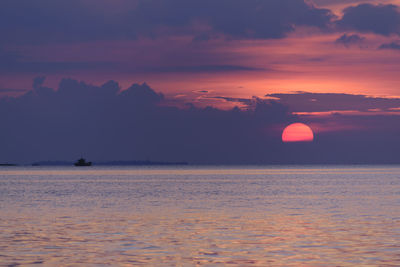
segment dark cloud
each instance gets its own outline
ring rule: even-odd
[[[398,34],[400,33],[400,14],[398,6],[391,4],[385,5],[381,4],[377,5],[371,4],[358,4],[360,5],[349,7],[343,10],[344,15],[337,23],[340,28],[347,30],[354,30],[360,32],[367,32],[379,34],[383,35]]]
[[[337,39],[336,39],[335,43],[338,44],[345,45],[343,46],[349,47],[353,45],[361,46],[364,43],[365,39],[365,38],[357,34],[344,34]]]
[[[35,78],[34,78],[32,87],[37,90],[37,89],[41,88],[45,80],[45,76],[39,76]]]
[[[110,14],[106,9],[96,13],[96,9],[86,1],[78,0],[63,1],[41,0],[34,1],[26,0],[12,1],[14,0],[3,0],[0,4],[0,32],[4,43],[29,43],[38,44],[50,42],[81,42],[93,40],[107,40],[124,37],[132,40],[134,34],[128,31],[128,29],[116,14]]]
[[[82,42],[104,40],[133,40],[141,36],[153,38],[164,36],[188,35],[192,37],[194,41],[208,41],[214,38],[221,37],[239,39],[265,39],[282,38],[300,26],[316,27],[322,30],[328,30],[336,18],[330,10],[316,7],[303,0],[272,0],[268,1],[250,0],[205,0],[201,1],[193,0],[143,0],[118,2],[112,5],[121,5],[118,12],[107,7],[102,0],[96,2],[80,0],[61,1],[41,0],[34,1],[26,0],[3,0],[0,4],[0,33],[2,37],[2,45],[59,43]],[[346,8],[343,17],[335,22],[340,29],[368,32],[386,35],[399,33],[400,15],[397,5],[377,5],[365,3]],[[54,63],[55,68],[85,68],[96,67],[84,62],[74,62],[58,66]],[[32,68],[45,69],[49,67],[45,63],[33,63],[23,68]],[[332,2],[321,0],[316,2],[326,4]],[[16,62],[15,56],[7,59]],[[340,1],[344,3],[352,3],[355,1]],[[91,6],[96,3],[96,7]]]
[[[186,161],[201,163],[263,162],[270,157],[267,147],[271,144],[271,148],[280,142],[280,133],[273,130],[272,126],[278,123],[285,123],[293,118],[281,104],[260,103],[253,111],[243,111],[236,109],[225,111],[210,107],[198,108],[189,105],[186,109],[182,109],[165,105],[166,101],[163,95],[155,92],[146,84],[135,84],[123,91],[116,82],[110,81],[98,87],[70,79],[63,79],[60,83],[58,90],[43,87],[43,77],[34,79],[34,89],[20,97],[0,99],[0,118],[2,122],[2,131],[0,131],[0,161],[28,161],[56,159],[74,159],[82,154],[94,160],[135,159],[147,159],[169,161]],[[265,150],[257,147],[260,142]]]
[[[360,95],[337,93],[320,93],[299,92],[295,93],[277,93],[264,95],[268,99],[262,99],[254,97],[252,98],[240,98],[216,96],[209,98],[219,99],[244,105],[252,109],[259,101],[276,102],[281,104],[284,106],[288,107],[291,112],[319,112],[342,111],[358,111],[362,112],[375,111],[394,111],[400,108],[400,98],[371,97],[364,95]]]
[[[105,8],[94,8],[85,1],[79,0],[63,1],[39,0],[35,1],[25,0],[16,1],[12,0],[5,0],[0,2],[0,32],[4,43],[14,44],[20,43],[79,42],[98,40],[131,40],[141,36],[156,37],[162,35],[175,35],[188,34],[197,40],[207,40],[216,35],[221,35],[233,38],[257,38],[264,39],[284,37],[287,33],[293,31],[296,26],[310,26],[325,29],[330,22],[332,15],[329,10],[317,8],[307,4],[302,0],[273,0],[269,1],[249,0],[205,0],[201,1],[193,0],[141,0],[122,3],[126,6],[116,13],[110,11]],[[98,7],[102,6],[100,1]]]
[[[389,111],[400,107],[400,98],[369,97],[365,95],[342,94],[338,93],[318,93],[298,92],[300,93],[288,94],[268,94],[267,97],[272,97],[281,103],[290,107],[291,112],[315,112],[338,111],[350,110],[363,111],[376,110]]]
[[[135,160],[148,159],[160,161],[188,161],[192,163],[230,164],[303,163],[386,163],[399,162],[398,151],[400,151],[398,116],[332,116],[328,118],[292,116],[289,112],[289,108],[278,101],[263,100],[256,98],[251,99],[251,107],[244,111],[237,108],[225,110],[210,107],[200,108],[191,105],[181,108],[166,105],[167,99],[161,94],[156,92],[146,84],[135,84],[123,91],[117,82],[110,81],[100,86],[95,86],[70,79],[61,80],[58,90],[44,87],[44,77],[39,77],[34,80],[34,89],[19,97],[0,99],[0,119],[2,123],[0,134],[0,162],[28,162],[44,160],[73,160],[83,155],[93,161],[118,160]],[[310,144],[285,144],[281,142],[280,134],[284,126],[294,121],[302,121],[312,126],[319,125],[341,124],[355,126],[349,131],[334,132],[328,131],[317,132],[315,141]],[[326,110],[319,108],[312,108],[306,110]]]
[[[379,46],[379,49],[387,49],[400,50],[400,42],[396,41],[389,43],[385,43]]]
[[[164,26],[183,29],[193,33],[192,26],[188,30],[185,26],[195,23],[206,25],[205,30],[195,33],[196,39],[204,40],[208,40],[211,34],[221,34],[236,38],[259,38],[263,39],[284,37],[286,33],[293,31],[296,26],[311,26],[321,28],[326,28],[333,16],[329,10],[316,8],[307,4],[302,0],[275,0],[269,1],[247,0],[238,0],[234,1],[226,0],[219,0],[215,1],[211,0],[198,1],[186,0],[155,0],[151,1],[140,1],[132,16],[133,25],[143,25],[139,30],[146,32],[152,32],[160,26]]]

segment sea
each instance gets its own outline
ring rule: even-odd
[[[244,266],[400,266],[400,166],[371,166],[367,165],[349,166],[178,166],[92,167],[0,167],[0,266]]]

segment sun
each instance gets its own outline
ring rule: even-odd
[[[283,130],[282,137],[282,141],[285,142],[312,142],[314,138],[314,136],[313,132],[311,128],[305,124],[301,123],[294,123],[289,125]]]

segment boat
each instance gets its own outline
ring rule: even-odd
[[[73,164],[76,166],[91,166],[92,164],[92,162],[85,162],[87,161],[83,158],[81,158],[75,163]]]

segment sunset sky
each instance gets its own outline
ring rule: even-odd
[[[385,163],[400,162],[400,48],[400,1],[304,0],[84,0],[59,1],[49,0],[3,0],[0,4],[0,115],[4,129],[0,134],[0,161],[28,162],[33,160],[70,159],[83,154],[96,160],[125,159],[186,160],[198,163],[294,163],[300,150],[312,151],[303,161],[310,162],[322,158],[327,162],[362,162]],[[283,128],[293,122],[307,123],[314,131],[315,139],[308,147],[288,147],[279,140]]]

